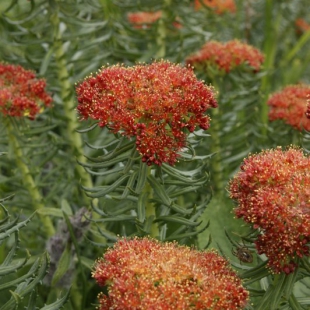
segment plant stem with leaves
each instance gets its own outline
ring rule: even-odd
[[[26,162],[26,158],[23,153],[22,148],[19,142],[18,136],[16,134],[16,130],[14,127],[11,119],[7,119],[6,123],[6,127],[9,141],[9,144],[13,151],[14,155],[14,159],[18,168],[22,175],[22,179],[25,186],[28,191],[30,196],[32,200],[32,204],[33,208],[37,211],[41,210],[45,207],[43,202],[43,198],[34,180],[30,170]],[[50,237],[50,236],[54,235],[55,231],[51,218],[47,216],[41,215],[39,212],[39,216],[45,231],[46,235]]]
[[[158,48],[155,58],[157,58],[157,59],[165,57],[166,53],[166,45],[167,29],[166,25],[167,19],[168,18],[166,10],[171,6],[171,0],[164,0],[164,7],[162,12],[162,16],[159,21],[158,24],[157,44]]]
[[[78,125],[78,121],[75,109],[76,105],[73,92],[72,85],[67,67],[64,48],[62,42],[62,37],[60,29],[60,22],[57,9],[51,14],[51,22],[54,28],[54,43],[55,55],[57,66],[57,70],[58,78],[60,82],[61,90],[61,97],[63,101],[64,106],[64,110],[67,120],[67,128],[66,133],[68,137],[75,156],[77,161],[81,163],[85,163],[85,158],[82,151],[83,147],[83,144],[81,136],[77,131]],[[84,168],[80,165],[76,165],[75,168],[80,180],[81,185],[87,187],[92,187],[92,181],[89,175],[85,173]]]
[[[154,222],[154,221],[156,218],[156,204],[151,201],[153,197],[153,190],[149,182],[147,182],[143,190],[143,192],[147,193],[148,195],[148,199],[146,203],[145,209],[146,219],[150,218],[151,219],[151,223],[150,236],[156,238],[160,237],[159,236],[159,230],[158,223]],[[148,175],[150,175],[152,170],[151,171],[151,167],[148,167]]]

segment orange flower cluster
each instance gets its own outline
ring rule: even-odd
[[[136,12],[128,13],[127,16],[129,22],[134,25],[135,28],[140,29],[145,29],[150,28],[150,25],[154,23],[162,17],[162,11],[151,12],[147,12],[141,11],[140,12]],[[177,21],[176,20],[173,24],[174,27],[179,29],[183,26]]]
[[[117,65],[102,68],[97,75],[88,77],[76,88],[79,104],[77,109],[83,119],[90,119],[98,120],[101,127],[107,126],[110,130],[128,137],[136,137],[136,143],[137,149],[142,156],[142,161],[149,165],[153,163],[159,165],[166,162],[172,165],[177,161],[178,153],[186,144],[186,129],[193,133],[197,125],[206,130],[210,125],[210,118],[205,114],[206,110],[217,105],[212,89],[197,79],[191,68],[187,68],[165,61],[159,61],[151,64],[141,64],[131,67]]]
[[[202,3],[206,6],[211,8],[214,9],[217,14],[221,14],[225,12],[235,13],[236,11],[236,6],[234,0],[195,0],[195,9],[198,10],[202,7]]]
[[[96,262],[93,276],[100,286],[107,286],[108,296],[102,293],[98,296],[100,300],[100,310],[106,310],[110,309],[121,310],[141,309],[154,310],[196,309],[229,310],[242,309],[246,306],[248,299],[248,293],[243,287],[240,280],[224,258],[220,256],[214,251],[202,252],[174,243],[161,243],[156,240],[148,238],[136,238],[134,239],[121,239],[110,249],[104,254],[103,258]]]
[[[247,44],[243,43],[238,40],[234,40],[223,43],[216,41],[210,41],[204,44],[202,48],[197,52],[187,57],[186,62],[191,65],[197,68],[203,68],[209,65],[214,66],[220,70],[223,70],[227,73],[236,67],[245,64],[253,68],[255,72],[260,70],[262,64],[264,60],[263,54],[257,49]]]
[[[294,128],[300,131],[304,129],[310,131],[310,120],[306,117],[307,107],[307,101],[310,97],[310,85],[298,84],[300,85],[291,85],[286,87],[279,92],[272,94],[267,103],[270,107],[269,115],[269,119],[272,121],[279,119],[290,125]]]
[[[142,11],[140,12],[136,12],[128,13],[127,17],[129,22],[134,25],[135,25],[135,28],[147,28],[153,23],[160,19],[162,15],[162,11],[150,12],[146,12]]]
[[[258,154],[250,156],[244,160],[241,169],[229,184],[230,197],[238,203],[235,213],[238,217],[253,225],[253,229],[259,229],[259,235],[255,243],[259,254],[265,254],[268,258],[268,266],[276,273],[284,272],[289,275],[296,267],[298,258],[309,256],[310,252],[309,244],[310,240],[310,158],[305,156],[301,149],[291,148],[284,151],[280,148],[270,150],[266,150]]]
[[[36,79],[35,73],[31,71],[27,70],[20,66],[2,63],[0,63],[0,110],[2,114],[17,117],[21,117],[26,116],[33,120],[38,113],[40,113],[44,106],[51,106],[52,99],[45,91],[46,84],[44,80],[40,79]]]

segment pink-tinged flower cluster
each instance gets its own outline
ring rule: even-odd
[[[202,7],[202,3],[206,6],[210,8],[214,9],[217,14],[222,14],[225,12],[235,13],[236,11],[236,6],[234,0],[195,0],[195,9],[198,10]]]
[[[212,89],[197,79],[191,68],[187,68],[165,61],[160,61],[150,64],[141,64],[131,67],[126,67],[122,65],[116,65],[109,67],[104,67],[94,76],[88,77],[76,87],[79,103],[77,109],[83,119],[90,119],[98,120],[101,127],[107,126],[112,131],[128,137],[136,137],[136,148],[142,156],[142,161],[149,165],[154,164],[161,165],[164,161],[173,166],[179,156],[178,152],[186,145],[186,129],[193,133],[197,125],[206,130],[210,125],[210,118],[205,113],[208,108],[217,106]]]
[[[186,58],[186,62],[191,65],[197,68],[203,68],[209,65],[214,66],[218,69],[223,71],[227,73],[239,66],[245,64],[251,67],[256,72],[260,70],[264,59],[263,54],[259,50],[254,47],[247,44],[243,43],[238,40],[234,40],[223,43],[216,41],[210,41],[204,44],[200,50]]]
[[[282,90],[278,92],[273,94],[269,99],[267,103],[270,107],[269,115],[269,119],[272,121],[279,119],[290,125],[294,128],[301,131],[302,129],[310,130],[310,120],[306,117],[307,107],[307,101],[310,97],[310,85],[298,84],[300,85],[291,85],[286,87]]]
[[[276,273],[284,272],[288,274],[294,271],[298,258],[310,255],[310,158],[305,156],[301,150],[296,148],[290,148],[286,150],[277,149],[266,150],[258,154],[250,156],[244,160],[240,170],[229,184],[230,196],[239,204],[235,210],[236,216],[253,225],[253,228],[258,230],[259,234],[255,243],[259,254],[265,254],[268,258],[268,266]]]
[[[18,117],[26,116],[33,120],[37,114],[41,112],[44,107],[51,105],[52,99],[45,91],[46,84],[43,79],[37,79],[33,71],[27,70],[20,66],[2,63],[0,63],[0,110],[3,115]]]
[[[104,254],[103,258],[96,262],[93,276],[100,286],[107,286],[109,295],[99,294],[101,310],[113,309],[118,310],[129,310],[133,309],[146,310],[173,310],[180,309],[229,310],[242,309],[246,306],[248,299],[248,293],[243,287],[241,281],[225,259],[213,251],[201,252],[188,247],[178,245],[174,243],[164,243],[148,238],[137,238],[133,239],[121,239],[110,249]]]

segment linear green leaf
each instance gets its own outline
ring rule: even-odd
[[[174,216],[159,216],[161,217],[157,217],[154,221],[155,222],[163,221],[164,222],[173,222],[181,224],[192,227],[200,226],[201,222],[194,222],[190,220],[186,219],[182,217]]]
[[[58,263],[57,268],[53,276],[52,283],[51,281],[52,286],[56,286],[55,285],[67,272],[70,266],[70,264],[72,259],[71,254],[71,243],[69,243],[64,250],[60,258]]]
[[[135,191],[138,195],[142,191],[144,187],[146,182],[149,169],[149,168],[146,164],[141,161],[140,160],[139,172],[137,182],[135,189]]]
[[[22,227],[26,226],[30,221],[32,217],[33,217],[35,213],[33,213],[29,218],[22,222],[20,222],[13,227],[11,227],[4,232],[5,233],[0,233],[0,241],[6,238],[16,231],[17,231]]]
[[[138,221],[141,223],[143,223],[145,219],[145,213],[146,203],[148,195],[146,192],[142,192],[139,196],[138,198],[137,211],[138,217]]]
[[[40,309],[41,310],[58,310],[62,308],[64,304],[68,301],[70,290],[68,290],[64,296],[55,302],[49,305],[47,305]]]
[[[156,195],[158,196],[164,205],[169,206],[170,206],[172,202],[162,185],[160,184],[154,176],[150,175],[146,177],[147,178]]]
[[[113,191],[119,187],[129,176],[130,175],[124,175],[115,181],[112,185],[103,187],[103,189],[101,189],[101,187],[94,188],[90,188],[82,187],[86,192],[90,192],[93,194],[86,193],[88,197],[97,198],[102,197]]]
[[[40,259],[38,258],[31,267],[29,271],[24,275],[14,280],[5,283],[1,285],[0,286],[0,291],[8,288],[11,287],[15,286],[24,281],[28,278],[29,278],[35,274],[39,267]]]

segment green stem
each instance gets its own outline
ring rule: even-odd
[[[44,208],[43,199],[35,183],[28,166],[25,162],[25,157],[24,155],[18,139],[14,131],[13,125],[10,119],[6,123],[7,132],[9,140],[9,143],[13,151],[15,158],[14,158],[17,166],[22,175],[22,180],[25,186],[28,191],[32,201],[32,205],[35,210],[39,210]],[[55,230],[51,219],[47,216],[39,214],[40,219],[42,223],[47,236],[49,237],[55,235]]]
[[[212,122],[209,130],[212,140],[211,147],[211,153],[214,154],[211,161],[212,172],[213,174],[212,178],[213,188],[215,193],[220,193],[223,189],[223,183],[222,185],[223,180],[221,160],[222,160],[221,153],[221,145],[219,133],[220,131],[220,114],[218,108],[217,108],[213,110],[212,111]]]
[[[300,132],[298,130],[294,129],[291,130],[293,130],[292,135],[292,144],[296,146],[300,146]]]
[[[76,131],[78,127],[78,120],[75,108],[76,108],[76,104],[72,85],[67,68],[65,53],[62,42],[62,39],[60,29],[60,22],[57,9],[55,12],[51,16],[51,22],[54,28],[54,45],[55,55],[57,66],[57,72],[58,78],[60,82],[61,93],[61,97],[64,105],[64,110],[67,121],[66,133],[69,140],[70,144],[73,149],[73,153],[78,161],[81,163],[85,163],[87,161],[83,155],[83,144],[82,139],[80,134]],[[80,180],[81,186],[92,188],[92,182],[91,178],[89,174],[85,172],[84,168],[78,164],[75,168],[77,174]],[[85,195],[84,200],[86,201],[90,200]]]
[[[221,161],[222,163],[221,148],[221,144],[220,137],[219,133],[221,132],[220,115],[219,108],[212,109],[211,114],[212,117],[210,129],[208,130],[210,134],[212,139],[210,148],[213,155],[211,162],[212,178],[212,186],[215,193],[222,193],[223,189],[223,175]],[[214,75],[210,75],[212,83],[211,83],[219,94],[218,101],[220,102],[221,91],[221,87],[222,83],[221,78]]]
[[[263,98],[261,108],[261,113],[262,133],[264,137],[267,135],[268,113],[268,107],[266,103],[269,93],[270,89],[271,81],[273,77],[272,71],[274,67],[275,58],[278,45],[277,40],[278,29],[280,25],[281,15],[280,11],[277,11],[277,15],[275,19],[273,16],[273,7],[274,5],[273,0],[266,0],[265,15],[265,30],[264,53],[265,57],[264,70],[270,73],[265,75],[262,79],[261,87],[261,91]]]
[[[70,143],[74,155],[79,163],[86,163],[86,159],[83,155],[83,144],[81,136],[77,131],[79,125],[76,110],[76,103],[72,85],[67,67],[65,53],[62,42],[62,36],[60,30],[60,22],[58,9],[55,9],[51,15],[50,19],[54,29],[54,36],[53,34],[55,55],[57,67],[57,73],[60,84],[61,94],[60,94],[63,102],[65,115],[67,120],[66,134]],[[91,177],[84,169],[82,165],[76,163],[75,167],[76,175],[77,173],[81,185],[88,188],[93,188],[93,183]],[[89,204],[90,200],[83,190],[82,195],[83,203]],[[98,242],[105,243],[105,238],[96,236],[93,238]],[[99,219],[100,215],[92,210],[92,219]],[[98,200],[94,198],[93,203],[96,207]]]
[[[148,193],[148,197],[145,208],[145,213],[147,221],[149,218],[152,222],[150,232],[150,236],[154,238],[158,238],[160,234],[159,235],[159,230],[158,223],[154,222],[154,221],[156,218],[156,208],[155,203],[152,203],[151,201],[153,197],[154,192],[149,182],[146,182],[145,186],[143,190],[144,192]],[[148,175],[152,174],[151,173],[151,167],[148,167]]]
[[[158,24],[157,38],[156,40],[158,48],[157,52],[155,56],[156,59],[160,58],[164,58],[166,54],[166,43],[167,31],[166,22],[168,18],[167,12],[166,9],[170,6],[172,1],[170,0],[164,0],[164,3],[162,12],[162,16],[159,21]]]

